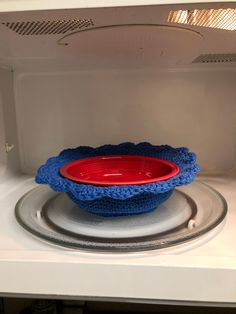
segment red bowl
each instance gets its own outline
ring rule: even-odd
[[[171,162],[157,158],[142,156],[118,155],[113,156],[99,156],[77,160],[64,165],[60,169],[60,174],[64,177],[73,181],[81,183],[103,186],[120,185],[138,185],[161,181],[166,180],[178,174],[179,172],[179,167],[175,164]]]

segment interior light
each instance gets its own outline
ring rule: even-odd
[[[206,27],[233,31],[236,30],[236,9],[230,8],[225,9],[204,9],[184,10],[170,11],[168,17],[168,22],[175,23],[186,24],[190,25]]]

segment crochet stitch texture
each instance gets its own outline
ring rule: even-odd
[[[196,174],[201,170],[196,163],[196,154],[183,147],[176,148],[166,145],[157,146],[144,142],[137,144],[127,142],[117,145],[106,145],[95,148],[87,146],[81,146],[77,148],[63,150],[58,156],[49,158],[46,163],[39,168],[36,177],[36,182],[40,184],[48,184],[55,192],[66,192],[71,199],[82,208],[87,210],[92,213],[103,216],[116,216],[140,214],[152,211],[165,201],[170,197],[175,187],[188,184],[194,181]],[[154,157],[167,160],[177,164],[180,169],[179,174],[167,180],[158,182],[140,185],[110,186],[98,186],[86,184],[80,184],[65,178],[60,175],[59,170],[62,166],[72,161],[89,157],[102,156],[105,155],[138,155]]]

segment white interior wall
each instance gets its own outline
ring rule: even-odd
[[[93,9],[33,11],[1,13],[0,38],[4,44],[0,46],[0,64],[13,67],[15,90],[13,92],[12,73],[4,74],[1,85],[4,86],[4,117],[5,128],[0,133],[6,133],[6,140],[17,147],[7,155],[9,169],[18,169],[18,156],[17,141],[19,140],[21,171],[27,174],[34,174],[39,166],[50,156],[65,148],[81,145],[97,145],[127,141],[149,141],[155,144],[167,143],[174,146],[186,146],[197,153],[202,170],[209,173],[224,173],[230,171],[235,165],[236,149],[234,142],[236,127],[234,120],[236,112],[234,101],[236,92],[234,86],[236,72],[233,68],[233,63],[206,65],[192,64],[193,59],[201,54],[216,53],[235,53],[234,32],[189,26],[187,30],[173,28],[167,21],[169,10],[182,8],[189,9],[208,7],[208,4],[186,5],[144,6]],[[6,27],[6,23],[45,21],[58,21],[83,18],[93,20],[95,29],[85,32],[75,33],[62,40],[63,34],[23,35]],[[142,24],[134,27],[118,27],[99,30],[95,27],[120,24]],[[147,24],[164,24],[169,27],[159,27],[143,26]],[[0,163],[6,157],[5,151],[0,152]],[[228,7],[226,3],[216,4],[211,7]],[[16,101],[16,118],[14,110],[14,96]],[[60,44],[67,41],[67,46]]]
[[[15,108],[13,78],[13,73],[11,69],[0,68],[0,148],[0,171],[7,171],[14,172],[19,170],[19,152],[17,135],[16,124],[16,115]],[[5,144],[7,143],[15,147],[7,154]]]
[[[1,94],[1,85],[0,88],[0,148],[1,146],[0,153],[0,173],[2,173],[4,171],[6,162],[5,145],[5,132],[4,125],[3,110],[3,106]]]
[[[4,105],[4,118],[5,128],[1,122],[0,134],[6,133],[6,140],[0,135],[1,144],[0,163],[8,159],[9,169],[17,169],[18,163],[17,135],[20,141],[21,167],[23,172],[34,174],[38,166],[50,156],[57,153],[63,148],[80,145],[96,145],[126,141],[150,141],[156,144],[167,143],[177,146],[187,146],[197,152],[202,169],[214,173],[228,170],[233,167],[235,158],[234,138],[235,94],[234,88],[235,72],[216,69],[198,70],[199,65],[191,65],[193,60],[201,54],[216,53],[235,53],[234,32],[194,26],[178,25],[167,22],[169,11],[175,9],[209,8],[208,4],[196,4],[168,5],[173,1],[162,1],[167,5],[138,6],[149,2],[133,1],[134,7],[124,6],[113,1],[110,8],[105,8],[109,4],[105,1],[98,5],[104,8],[88,8],[97,5],[80,1],[75,4],[78,9],[70,10],[72,1],[50,4],[50,8],[38,1],[19,2],[22,12],[17,12],[20,7],[14,5],[15,12],[10,12],[14,1],[10,4],[0,0],[0,40],[0,65],[13,67],[15,75],[15,94],[13,91],[12,72],[0,74],[0,91]],[[63,39],[65,34],[26,35],[17,33],[19,23],[34,23],[38,21],[60,22],[75,19],[91,19],[93,23],[86,32],[74,33]],[[6,156],[4,147],[5,141],[15,145],[15,149]],[[229,8],[228,2],[210,4],[212,8]],[[13,97],[16,97],[18,131],[16,127]],[[187,67],[187,70],[164,70],[170,68]],[[7,27],[7,23],[15,23],[14,30]],[[110,25],[123,25],[123,27],[103,28]],[[157,24],[167,25],[167,27],[152,27]],[[161,70],[148,70],[147,66]],[[230,8],[236,6],[230,2]],[[130,27],[125,24],[137,26]],[[66,4],[67,10],[63,9]]]
[[[54,72],[18,72],[15,77],[17,118],[20,147],[22,171],[28,174],[34,174],[37,169],[48,157],[58,153],[65,148],[83,145],[91,145],[95,146],[110,143],[116,144],[125,141],[148,141],[154,144],[169,144],[175,146],[186,146],[197,153],[199,162],[203,171],[214,173],[223,173],[231,170],[235,164],[236,156],[235,138],[236,134],[236,108],[235,104],[236,94],[235,86],[236,72],[232,70],[204,67],[200,69],[165,70],[159,71],[151,69],[112,69],[108,70],[100,69],[93,70]]]

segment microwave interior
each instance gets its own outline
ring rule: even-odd
[[[4,277],[4,266],[20,279],[12,285],[6,280],[0,290],[9,293],[31,293],[44,295],[97,296],[186,300],[217,302],[235,302],[231,272],[235,275],[235,261],[236,253],[234,245],[235,232],[236,178],[236,91],[235,87],[236,75],[236,5],[232,2],[122,6],[66,9],[49,9],[3,10],[0,15],[0,218],[0,274]],[[209,208],[214,209],[216,199],[220,199],[225,211],[221,223],[203,237],[178,245],[152,251],[123,255],[101,254],[71,249],[62,245],[56,246],[19,225],[15,215],[15,208],[19,201],[38,187],[35,181],[36,170],[49,158],[57,155],[64,149],[85,146],[96,147],[107,144],[114,145],[126,142],[148,142],[154,145],[166,144],[175,147],[186,147],[196,153],[201,170],[196,179],[201,188],[196,190],[193,184],[194,201],[201,202],[205,216]],[[137,281],[145,274],[150,276],[151,269],[158,279],[171,283],[173,275],[181,288],[173,291],[171,285],[146,289],[144,284]],[[103,280],[108,284],[100,287],[95,279],[92,288],[87,285],[86,271],[97,279],[104,272]],[[54,275],[55,285],[41,283],[41,271],[49,275],[57,271],[60,276]],[[34,209],[39,202],[47,202],[36,191],[31,194],[31,205]],[[134,274],[131,281],[126,277],[127,285],[119,290],[119,280],[125,276],[125,271]],[[109,270],[115,268],[112,276],[116,276],[117,284],[112,291],[109,287]],[[27,268],[38,278],[38,287],[26,276]],[[188,288],[189,280],[196,282],[199,294]],[[68,281],[68,274],[82,281],[85,285],[77,286],[73,280]],[[201,278],[210,278],[207,290],[202,289]],[[221,277],[226,279],[220,288]],[[36,207],[35,218],[40,219]],[[141,289],[135,293],[135,285]],[[7,259],[12,263],[4,264]],[[24,287],[19,283],[24,280]]]
[[[0,141],[1,145],[0,162],[2,196],[1,201],[4,207],[5,197],[19,187],[19,193],[15,193],[17,201],[34,181],[37,170],[49,157],[54,156],[64,149],[82,146],[96,146],[126,142],[149,142],[155,145],[167,144],[176,147],[187,147],[196,153],[198,162],[201,168],[199,179],[204,178],[220,186],[221,192],[229,206],[233,206],[235,202],[234,196],[227,196],[236,183],[235,174],[236,148],[234,144],[236,133],[235,119],[236,115],[235,65],[236,60],[234,23],[235,7],[232,3],[208,4],[170,5],[37,11],[9,12],[1,13],[0,38],[2,43],[0,47],[0,92],[1,96],[0,109]]]

